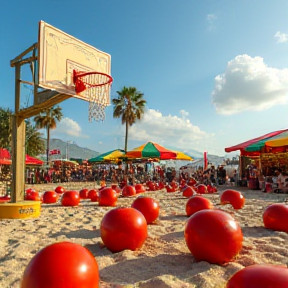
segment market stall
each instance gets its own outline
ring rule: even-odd
[[[262,189],[264,184],[262,185],[263,182],[272,181],[273,177],[275,177],[275,169],[281,169],[284,173],[288,173],[288,129],[284,129],[273,132],[264,135],[247,141],[231,147],[225,148],[225,152],[230,152],[238,150],[240,151],[240,174],[241,180],[247,179],[249,188],[254,189]]]

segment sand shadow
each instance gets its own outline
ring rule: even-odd
[[[277,231],[271,230],[266,228],[262,226],[256,226],[252,227],[242,227],[243,236],[249,238],[249,237],[256,238],[271,237],[276,235],[274,234],[278,232]]]
[[[184,232],[182,231],[178,232],[176,232],[168,233],[162,236],[160,236],[160,239],[165,241],[168,242],[174,242],[179,240],[183,240],[184,238]]]
[[[54,208],[75,208],[75,209],[83,207],[101,207],[97,204],[99,203],[94,202],[90,202],[86,201],[88,202],[80,202],[79,205],[75,206],[62,206],[61,203],[50,204],[46,204],[42,203],[41,205],[41,209]]]
[[[65,235],[68,239],[74,238],[85,239],[91,239],[95,238],[100,237],[100,231],[99,229],[95,230],[79,229],[75,231],[64,232],[60,232],[62,231],[53,234],[49,237],[54,238]]]
[[[186,214],[179,214],[177,215],[173,215],[161,216],[160,215],[159,220],[182,220],[180,221],[184,220],[185,221],[189,219]]]
[[[102,281],[123,284],[135,283],[140,281],[144,281],[149,279],[163,275],[172,275],[180,279],[186,279],[188,274],[190,277],[199,273],[209,270],[209,265],[203,265],[196,263],[192,255],[188,253],[182,253],[178,255],[161,254],[154,257],[144,256],[140,257],[136,259],[123,259],[117,263],[108,266],[100,270],[100,277]],[[192,263],[194,267],[192,268]],[[145,273],[142,271],[145,270]]]

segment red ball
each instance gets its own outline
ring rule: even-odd
[[[89,288],[99,288],[99,275],[98,266],[94,256],[92,255],[90,251],[78,244],[67,242],[61,242],[59,243],[55,243],[44,248],[37,253],[31,260],[25,270],[24,273],[21,284],[21,288],[39,288],[66,287]]]
[[[128,249],[133,251],[142,246],[145,241],[147,237],[147,223],[145,218],[141,212],[133,208],[115,208],[106,213],[103,218],[101,222],[100,231],[102,240],[108,249],[113,253],[122,251]]]
[[[196,194],[195,190],[190,186],[185,186],[182,191],[184,197],[189,198],[193,196],[195,194]]]
[[[54,191],[45,191],[43,195],[43,203],[48,204],[56,203],[58,199],[58,194]]]
[[[228,189],[223,192],[220,198],[221,204],[223,205],[227,204],[231,204],[232,205],[234,209],[240,209],[244,206],[245,202],[245,199],[241,192],[234,190],[232,190]]]
[[[137,184],[136,183],[135,188],[137,194],[140,193],[144,193],[146,190],[143,185],[144,184]]]
[[[288,271],[287,267],[283,266],[263,264],[258,265],[252,265],[240,270],[233,275],[226,284],[226,288],[268,288],[273,287],[282,288],[287,288],[288,278]]]
[[[186,223],[184,234],[186,243],[190,251],[197,261],[205,261],[216,264],[222,264],[230,261],[238,254],[242,247],[243,236],[242,231],[239,225],[230,214],[224,212],[219,210],[215,210],[205,209],[206,210],[199,211],[190,217]]]
[[[127,197],[136,195],[136,191],[134,187],[130,185],[126,185],[122,190],[122,196]]]
[[[85,188],[81,190],[80,191],[79,193],[80,199],[89,199],[88,196],[88,194],[89,190]]]
[[[37,191],[33,190],[29,190],[28,193],[26,190],[26,194],[24,198],[25,200],[36,201],[40,201],[39,193]]]
[[[207,186],[207,190],[208,194],[211,194],[217,192],[217,188],[209,184]]]
[[[141,212],[144,216],[147,222],[147,224],[149,224],[153,222],[158,218],[159,214],[159,203],[155,200],[152,198],[143,196],[139,196],[139,197],[135,199],[131,206],[132,208],[136,209]]]
[[[169,185],[166,185],[165,187],[167,192],[170,193],[176,192],[176,189]]]
[[[110,187],[106,187],[106,188],[100,191],[99,192],[99,199],[98,197],[99,206],[112,206],[112,207],[116,206],[117,200],[118,200],[116,191],[114,190]]]
[[[76,191],[65,191],[63,195],[61,201],[62,206],[77,206],[80,202],[80,197],[78,192]]]
[[[213,209],[214,207],[211,201],[208,199],[201,196],[194,196],[190,198],[189,198],[186,204],[186,215],[190,217],[190,216],[199,211],[206,209]]]
[[[197,182],[195,179],[195,178],[190,178],[187,184],[190,186],[193,186],[198,183]]]
[[[207,194],[208,192],[206,185],[202,184],[199,184],[197,187],[197,193],[200,194]]]
[[[59,186],[55,188],[55,192],[59,194],[62,194],[66,191],[64,187],[60,186]]]
[[[90,191],[89,189],[88,196],[87,194],[88,199],[92,200],[92,198],[95,199],[96,197],[98,202],[98,200],[99,194],[97,190],[95,189],[91,189]]]
[[[287,222],[288,216],[288,205],[280,203],[276,203],[276,204],[269,205],[265,210],[263,214],[263,220],[265,228],[277,231],[282,231],[288,233],[288,220]]]

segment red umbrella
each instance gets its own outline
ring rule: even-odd
[[[11,157],[10,153],[7,149],[1,148],[0,149],[0,165],[11,165],[12,161],[11,163]]]
[[[0,165],[11,165],[12,163],[13,162],[9,159],[0,159]]]
[[[1,148],[0,149],[0,159],[11,159],[11,157],[10,153],[7,149]]]
[[[29,155],[26,155],[25,160],[26,165],[41,165],[39,166],[43,165],[43,161],[39,159],[33,157]]]

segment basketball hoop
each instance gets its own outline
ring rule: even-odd
[[[91,72],[84,72],[73,70],[73,82],[75,85],[75,92],[78,94],[84,92],[88,92],[87,94],[89,101],[89,121],[91,122],[93,119],[97,121],[104,121],[105,117],[105,109],[110,103],[109,94],[110,96],[110,88],[112,81],[113,83],[113,78],[109,75],[105,73],[93,71]],[[89,91],[85,90],[89,89]]]

